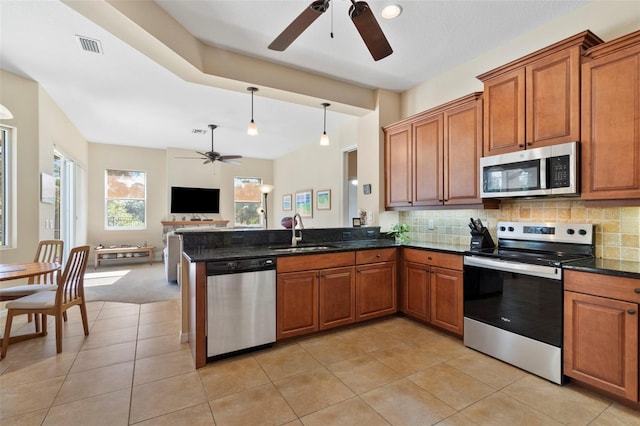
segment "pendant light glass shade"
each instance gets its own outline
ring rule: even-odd
[[[14,117],[10,110],[4,106],[5,105],[0,104],[0,119],[10,119],[14,118]]]
[[[247,134],[251,136],[255,136],[258,135],[258,130],[257,126],[254,121],[253,114],[253,100],[254,92],[258,91],[258,89],[254,87],[248,87],[247,90],[251,92],[251,120],[248,126],[247,130]]]
[[[323,146],[328,146],[330,145],[330,141],[328,136],[326,132],[326,108],[331,105],[328,103],[323,103],[322,105],[324,108],[324,122],[323,133],[320,139],[320,145]]]

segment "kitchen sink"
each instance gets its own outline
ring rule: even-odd
[[[286,252],[290,253],[303,252],[309,252],[326,250],[336,248],[336,246],[328,245],[302,245],[300,246],[285,246],[271,247],[269,248],[277,252]]]

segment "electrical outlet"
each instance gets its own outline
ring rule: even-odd
[[[433,230],[434,228],[434,223],[433,219],[429,219],[428,222],[428,228],[429,230]]]

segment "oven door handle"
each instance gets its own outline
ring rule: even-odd
[[[471,256],[464,256],[464,266],[471,266],[488,269],[534,276],[556,280],[561,280],[562,278],[561,268],[512,262],[502,260],[482,258]]]

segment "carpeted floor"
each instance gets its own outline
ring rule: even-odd
[[[88,301],[109,301],[142,304],[180,298],[180,289],[176,282],[168,282],[165,277],[164,263],[155,263],[150,266],[147,262],[139,264],[114,264],[102,265],[95,269],[91,266],[86,271],[84,283],[86,297]]]

